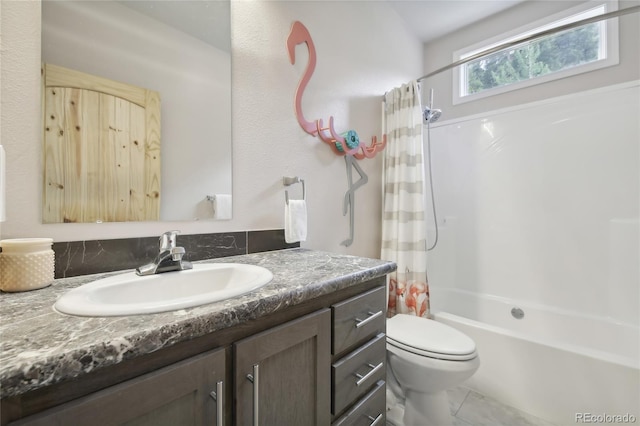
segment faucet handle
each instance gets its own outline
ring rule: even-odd
[[[177,234],[181,232],[178,230],[173,230],[165,232],[161,235],[159,239],[160,251],[170,250],[176,247]]]
[[[181,261],[183,256],[186,252],[184,248],[182,247],[174,247],[170,249],[170,253],[173,261]]]

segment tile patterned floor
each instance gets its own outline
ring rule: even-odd
[[[557,426],[552,423],[501,403],[493,399],[484,396],[463,386],[460,386],[451,390],[447,391],[449,399],[449,406],[453,419],[453,426]],[[386,426],[393,426],[389,421]]]
[[[448,391],[450,411],[454,417],[454,426],[554,426],[552,423],[503,404],[497,401],[482,395],[463,386],[460,386],[452,390]]]

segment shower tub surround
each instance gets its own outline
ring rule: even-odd
[[[441,121],[431,126],[432,168],[439,229],[438,246],[427,255],[432,307],[437,319],[459,329],[476,341],[482,363],[468,384],[475,391],[558,424],[575,424],[577,413],[633,414],[640,419],[640,358],[638,353],[640,329],[640,179],[640,126],[640,80],[453,120]],[[511,308],[521,308],[525,314],[522,320],[512,316]],[[432,226],[428,241],[433,242],[435,237]]]
[[[86,375],[96,370],[157,351],[164,348],[259,318],[325,295],[357,285],[385,275],[395,270],[395,263],[386,261],[296,248],[217,259],[206,262],[229,262],[259,265],[270,270],[274,276],[270,283],[258,290],[235,298],[189,309],[157,314],[116,317],[78,317],[59,314],[51,308],[55,300],[65,292],[78,286],[112,274],[101,274],[56,280],[53,285],[45,289],[26,293],[0,294],[0,301],[3,306],[0,325],[0,397],[4,399]]]

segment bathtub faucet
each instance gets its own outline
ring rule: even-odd
[[[186,250],[182,247],[177,246],[176,242],[178,231],[173,230],[163,233],[159,239],[159,252],[154,261],[144,265],[136,269],[136,274],[142,276],[172,271],[177,271],[181,270],[192,269],[192,263],[182,260]]]

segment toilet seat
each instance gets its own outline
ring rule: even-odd
[[[387,320],[387,343],[393,346],[417,355],[438,359],[457,361],[471,360],[477,356],[475,343],[471,338],[451,327],[435,321],[404,314],[399,314]]]

